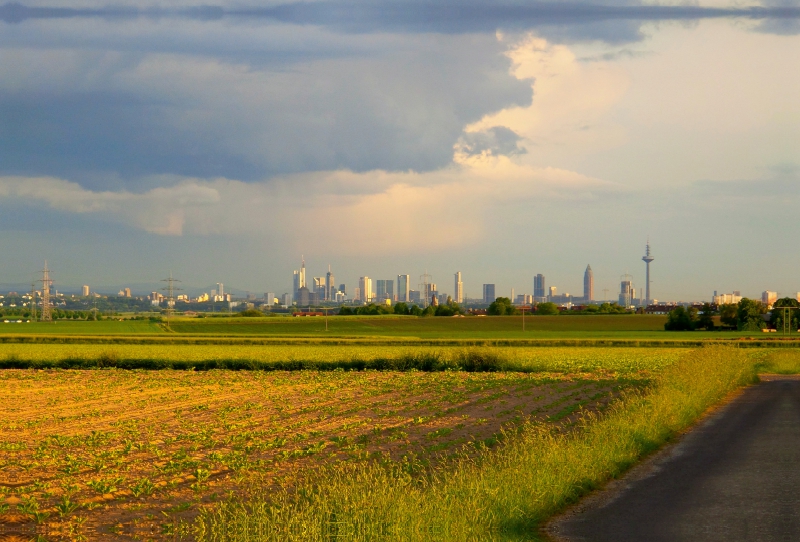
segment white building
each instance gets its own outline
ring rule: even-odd
[[[455,279],[454,286],[455,286],[453,299],[455,303],[462,304],[464,299],[463,290],[462,274],[460,271],[455,273]]]
[[[366,276],[359,278],[360,299],[365,302],[370,302],[373,300],[374,296],[372,285],[372,279]]]

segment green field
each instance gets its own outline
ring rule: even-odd
[[[52,323],[0,323],[0,338],[14,335],[33,336],[134,336],[243,338],[250,337],[274,338],[341,339],[390,339],[395,341],[442,340],[470,341],[491,340],[607,340],[678,341],[724,340],[752,337],[759,340],[779,338],[779,334],[735,332],[667,332],[663,330],[665,316],[635,315],[563,315],[525,317],[523,330],[523,317],[506,317],[423,318],[411,317],[330,316],[327,320],[323,317],[219,318],[175,318],[169,325],[143,321],[124,320],[86,321],[59,321]]]

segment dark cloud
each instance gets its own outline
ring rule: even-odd
[[[470,155],[478,155],[485,152],[488,152],[494,155],[504,155],[509,156],[527,153],[527,151],[518,145],[522,138],[512,130],[506,127],[498,126],[485,131],[469,133],[464,134],[460,139],[458,147],[460,151]]]
[[[634,25],[612,25],[608,28],[626,29],[622,34],[629,33],[640,22],[734,17],[784,20],[800,17],[800,8],[796,2],[773,2],[763,6],[740,8],[715,8],[686,5],[644,5],[637,1],[621,0],[614,2],[506,2],[502,3],[466,2],[452,0],[388,2],[342,0],[342,1],[285,3],[266,7],[194,6],[169,9],[160,7],[138,8],[105,6],[82,8],[27,6],[17,3],[6,3],[0,7],[0,19],[8,23],[17,23],[32,19],[58,19],[95,17],[109,19],[145,18],[152,19],[177,17],[204,20],[217,20],[227,18],[259,19],[301,25],[316,25],[332,27],[348,32],[372,32],[379,31],[456,33],[473,32],[491,32],[499,28],[523,30],[542,27],[562,30],[567,33],[572,25],[590,30],[583,35],[599,37],[610,33],[599,23],[633,21]]]

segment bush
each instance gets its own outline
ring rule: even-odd
[[[536,305],[536,314],[541,315],[556,315],[560,314],[559,307],[554,303],[550,302],[540,303],[541,304]]]
[[[679,306],[669,312],[667,321],[664,326],[666,331],[690,331],[695,329],[696,325],[696,316],[695,312],[682,306]]]

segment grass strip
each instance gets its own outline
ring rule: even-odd
[[[754,361],[737,348],[709,347],[693,351],[663,372],[649,392],[630,393],[600,418],[587,417],[577,430],[562,434],[538,425],[529,425],[506,440],[506,445],[474,457],[457,460],[442,470],[423,471],[411,461],[381,463],[335,464],[321,471],[299,488],[268,492],[249,502],[230,501],[203,512],[186,531],[199,542],[333,540],[479,540],[483,539],[536,540],[541,523],[583,495],[620,474],[694,423],[705,410],[722,400],[730,391],[757,380]]]

